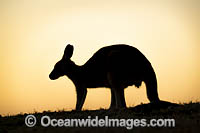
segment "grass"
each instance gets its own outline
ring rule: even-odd
[[[179,104],[174,104],[164,101],[160,104],[143,104],[125,109],[119,109],[107,110],[103,109],[97,110],[71,111],[67,111],[61,110],[53,112],[49,111],[45,111],[41,113],[36,112],[32,114],[37,118],[38,122],[35,126],[31,128],[26,126],[24,123],[25,117],[29,114],[20,114],[13,116],[0,116],[0,133],[8,133],[38,132],[44,132],[48,133],[55,132],[84,132],[91,133],[95,132],[99,133],[116,132],[135,132],[133,133],[142,132],[147,132],[151,133],[160,132],[164,132],[168,133],[169,132],[176,133],[200,132],[200,102],[194,102]],[[70,119],[77,118],[82,119],[82,118],[86,119],[90,115],[93,119],[96,115],[100,118],[105,118],[106,115],[110,118],[137,119],[146,119],[148,120],[153,118],[158,119],[162,118],[163,119],[169,118],[171,119],[175,119],[175,127],[135,127],[129,131],[125,128],[91,128],[87,128],[57,127],[42,127],[39,121],[43,115],[47,115],[53,118],[60,119]]]

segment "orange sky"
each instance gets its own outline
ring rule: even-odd
[[[68,78],[63,77],[55,81],[51,81],[48,76],[56,62],[62,57],[65,46],[69,43],[75,47],[72,59],[79,65],[83,64],[100,48],[104,46],[121,43],[131,45],[137,47],[151,62],[156,72],[158,80],[159,94],[161,99],[179,103],[200,100],[200,82],[197,80],[200,79],[199,63],[200,37],[200,0],[167,0],[163,1],[157,0],[115,0],[111,1],[103,0],[99,1],[93,0],[85,0],[84,2],[80,0],[42,0],[0,0],[0,64],[0,114],[4,115],[36,111],[66,109],[70,110],[75,108],[76,97],[74,86]],[[90,89],[88,93],[83,109],[91,109],[108,108],[110,101],[110,91],[107,89]],[[142,102],[148,102],[144,83],[141,88],[137,89],[132,86],[125,90],[126,101],[128,106],[136,105]]]

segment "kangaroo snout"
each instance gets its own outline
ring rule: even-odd
[[[49,74],[49,78],[52,80],[56,80],[55,79],[52,75],[53,74]]]
[[[49,78],[52,80],[56,80],[57,78],[52,72],[49,74]]]

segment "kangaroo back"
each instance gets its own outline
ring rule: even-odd
[[[85,83],[90,82],[89,84],[93,83],[97,85],[99,82],[100,86],[98,87],[109,87],[108,74],[116,75],[115,76],[111,78],[114,78],[119,81],[116,81],[120,83],[121,83],[123,87],[127,87],[128,85],[132,85],[134,84],[139,87],[140,83],[145,80],[144,79],[146,73],[147,74],[148,69],[153,69],[148,67],[151,66],[149,62],[143,54],[137,49],[131,46],[125,45],[113,45],[111,46],[104,47],[99,50],[82,66],[83,78],[84,76]]]

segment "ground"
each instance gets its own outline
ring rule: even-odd
[[[120,132],[130,132],[139,133],[137,132],[143,133],[147,132],[149,133],[164,132],[179,133],[200,132],[200,102],[193,102],[182,104],[174,104],[167,102],[162,101],[161,104],[154,103],[148,104],[142,104],[137,106],[124,109],[119,109],[107,110],[103,109],[90,111],[89,110],[79,111],[56,111],[58,112],[45,111],[41,113],[33,113],[37,120],[37,124],[33,127],[27,127],[25,124],[25,120],[26,116],[31,114],[21,114],[13,116],[3,116],[5,117],[0,116],[0,133],[12,133],[35,132],[44,132],[48,133],[55,132],[84,132],[91,133],[95,132],[99,133]],[[78,128],[72,127],[42,127],[40,123],[41,117],[46,115],[53,119],[53,118],[58,119],[74,119],[72,118],[87,119],[89,115],[93,118],[98,115],[99,119],[105,119],[105,116],[114,119],[120,118],[118,119],[148,119],[146,120],[155,119],[175,119],[175,127],[133,127],[130,131],[124,127],[118,127],[113,128],[109,127],[91,127],[93,128],[85,127]]]

